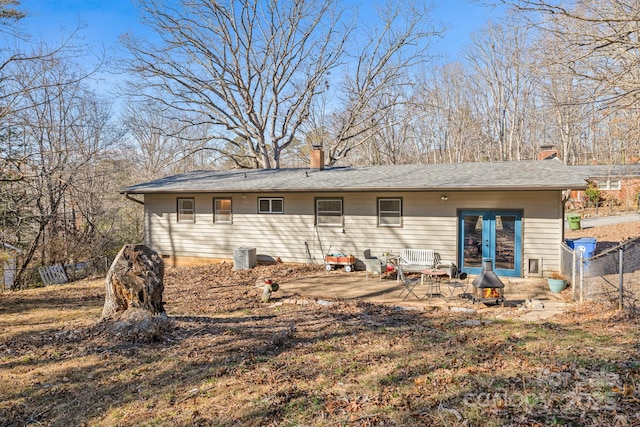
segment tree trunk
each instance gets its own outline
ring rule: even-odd
[[[114,260],[107,274],[106,281],[106,293],[102,316],[102,320],[115,320],[119,318],[128,310],[137,309],[149,312],[150,315],[164,314],[162,298],[163,286],[164,262],[156,252],[143,245],[125,245]]]

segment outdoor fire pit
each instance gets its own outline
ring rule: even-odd
[[[504,296],[504,288],[505,286],[493,270],[493,259],[484,259],[482,264],[483,268],[481,273],[473,280],[473,303],[478,302],[482,302],[488,304],[500,304],[504,306],[505,299]]]

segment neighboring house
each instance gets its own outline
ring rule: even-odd
[[[501,275],[518,277],[542,274],[543,270],[559,270],[560,246],[564,236],[563,190],[587,188],[584,177],[558,160],[514,162],[342,167],[323,169],[323,155],[321,149],[311,152],[312,164],[310,169],[283,169],[204,171],[186,173],[128,187],[123,192],[129,199],[144,194],[144,243],[159,252],[170,265],[183,265],[232,259],[235,248],[256,248],[259,255],[280,259],[284,262],[323,263],[324,255],[330,252],[343,252],[361,258],[364,250],[370,249],[372,253],[397,252],[403,248],[435,249],[445,259],[455,260],[465,271],[476,273],[481,270],[483,257],[495,260],[494,270]]]
[[[599,189],[605,202],[627,209],[635,207],[640,209],[639,203],[640,191],[640,164],[634,164],[602,165],[589,165],[573,166],[574,169],[583,175]],[[584,191],[573,189],[567,203],[568,207],[576,209],[587,206],[587,198]]]

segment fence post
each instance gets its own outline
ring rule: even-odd
[[[624,247],[620,247],[619,250],[619,310],[623,310],[624,305],[623,302],[623,283],[624,265],[623,261],[624,251]]]
[[[580,246],[578,249],[579,255],[579,277],[580,287],[579,291],[580,295],[579,296],[579,300],[582,304],[583,300],[584,292],[584,268],[583,255],[585,250],[584,246]]]
[[[572,297],[575,302],[576,298],[576,292],[577,288],[576,283],[576,265],[577,267],[576,260],[576,250],[572,250],[572,276],[571,280],[572,286]]]

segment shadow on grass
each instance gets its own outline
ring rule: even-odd
[[[255,295],[240,287],[232,304],[227,297],[221,307],[231,308],[223,314],[171,316],[172,326],[162,341],[145,344],[118,342],[103,335],[97,325],[73,327],[58,324],[37,333],[26,332],[0,344],[1,357],[0,374],[4,382],[0,412],[3,425],[43,424],[56,426],[88,424],[109,425],[266,425],[270,424],[433,425],[552,424],[556,419],[570,425],[576,418],[613,423],[613,414],[626,408],[610,399],[612,379],[601,372],[623,375],[623,361],[637,359],[639,350],[613,338],[606,328],[584,330],[585,323],[578,320],[572,323],[496,321],[465,325],[466,315],[449,313],[427,313],[362,302],[342,302],[327,306],[317,305],[269,307],[254,303]],[[78,302],[71,292],[69,305],[60,300],[61,307],[72,307]],[[599,402],[583,400],[600,394],[606,396]],[[187,311],[189,300],[175,304]],[[38,299],[45,307],[50,303],[46,298]]]

